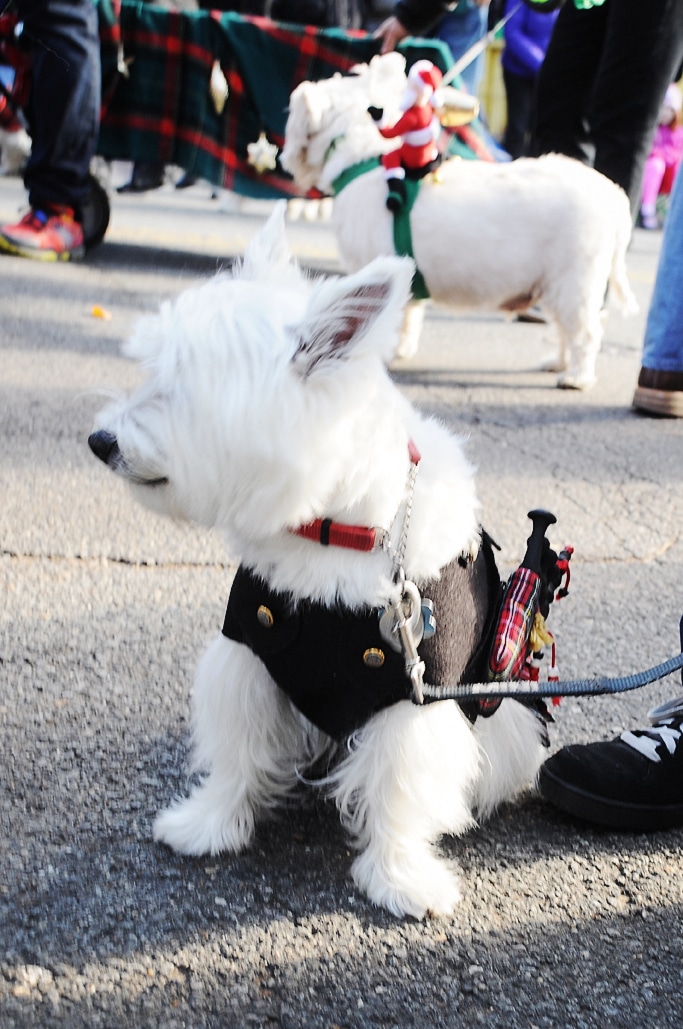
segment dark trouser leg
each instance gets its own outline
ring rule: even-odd
[[[543,63],[536,81],[529,152],[533,157],[554,151],[588,163],[590,158],[586,118],[586,112],[601,54],[606,25],[606,7],[611,1],[607,0],[604,6],[579,11],[570,0],[560,10]]]
[[[89,188],[87,179],[91,157],[95,151],[99,131],[101,75],[97,14],[93,0],[23,0],[19,7],[19,13],[24,22],[26,37],[30,40],[34,64],[29,115],[32,139],[32,152],[24,178],[31,206],[38,208],[55,204],[66,205],[78,210],[88,197]]]
[[[649,0],[645,6],[637,0],[608,0],[608,21],[602,57],[595,82],[594,94],[588,109],[588,117],[595,148],[595,168],[623,187],[629,197],[634,217],[638,210],[645,161],[651,146],[666,88],[674,77],[683,56],[683,0]]]
[[[603,6],[578,11],[572,2],[561,9],[537,83],[532,153],[560,152],[584,161],[590,161],[589,141],[594,148],[594,167],[617,183],[627,192],[635,218],[638,207],[644,163],[651,144],[663,96],[683,57],[683,0],[648,0],[647,5],[637,0],[607,0]]]
[[[533,87],[533,80],[522,78],[503,69],[503,75],[507,104],[507,122],[502,144],[505,150],[515,159],[526,154]]]

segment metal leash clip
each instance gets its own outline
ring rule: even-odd
[[[406,672],[411,681],[414,703],[424,704],[423,685],[425,665],[419,656],[417,648],[424,637],[432,635],[436,627],[431,600],[423,600],[417,587],[411,580],[404,580],[402,588],[402,595],[398,601],[390,602],[380,615],[379,626],[382,637],[395,651],[403,654],[405,660]]]

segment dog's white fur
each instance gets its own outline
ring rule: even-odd
[[[225,530],[233,552],[278,590],[330,604],[340,600],[350,607],[384,604],[394,593],[391,554],[324,547],[290,534],[290,529],[318,517],[387,528],[396,543],[403,523],[411,438],[421,453],[404,565],[409,578],[429,580],[479,537],[473,471],[458,440],[440,423],[421,414],[402,396],[386,372],[386,359],[395,347],[414,266],[408,260],[385,256],[349,278],[310,281],[291,262],[284,235],[283,203],[248,250],[241,269],[190,289],[140,324],[127,349],[147,369],[148,378],[137,394],[113,403],[98,417],[98,427],[117,439],[106,460],[156,510]],[[325,781],[359,852],[352,869],[357,884],[375,902],[400,915],[449,914],[460,896],[453,868],[436,854],[440,835],[462,833],[534,780],[543,752],[535,715],[508,699],[494,716],[471,725],[453,700],[420,707],[406,700],[376,715],[343,746],[334,745],[297,712],[250,649],[219,634],[199,663],[194,696],[194,768],[207,774],[188,799],[174,803],[155,821],[154,836],[184,854],[213,854],[247,848],[258,820],[292,791],[313,761],[326,751],[332,762]]]
[[[0,126],[0,175],[15,176],[21,174],[28,160],[31,150],[31,141],[27,132],[22,128],[10,131]]]
[[[503,163],[451,159],[442,166],[436,178],[425,178],[411,215],[413,252],[433,300],[455,307],[515,311],[539,303],[557,326],[560,344],[559,357],[546,367],[560,372],[558,386],[586,389],[595,383],[595,366],[604,331],[602,311],[608,284],[626,314],[638,310],[626,275],[625,254],[633,228],[626,194],[604,176],[574,160],[555,155]],[[370,65],[359,66],[353,75],[300,84],[291,96],[281,161],[303,191],[316,187],[324,193],[333,193],[333,183],[344,170],[397,144],[383,140],[366,110],[371,103],[391,111],[405,84],[404,59],[395,53],[374,58]],[[385,209],[387,186],[380,168],[354,179],[335,197],[333,219],[341,258],[347,272],[357,270],[378,255],[394,253],[393,216]],[[399,356],[411,356],[416,350],[423,317],[423,303],[416,306],[403,335]]]

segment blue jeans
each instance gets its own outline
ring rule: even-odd
[[[455,62],[470,48],[481,39],[487,30],[488,16],[488,7],[478,7],[472,0],[460,0],[456,9],[443,17],[434,30],[434,37],[448,44]],[[482,53],[461,74],[462,83],[471,95],[476,95],[484,69],[484,59]]]
[[[25,39],[30,43],[33,63],[31,95],[27,112],[32,140],[32,152],[23,176],[31,207],[38,208],[53,205],[68,205],[78,211],[89,195],[88,173],[91,159],[95,152],[99,132],[101,77],[97,13],[94,0],[20,0],[18,12],[24,24]]]
[[[678,174],[675,181],[665,225],[654,290],[647,317],[642,358],[642,366],[656,371],[683,372],[683,174]]]

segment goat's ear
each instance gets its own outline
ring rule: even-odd
[[[265,224],[247,246],[242,264],[241,277],[246,279],[261,280],[270,278],[279,271],[293,262],[285,231],[285,221],[286,201],[282,200],[277,202],[270,216]]]
[[[405,305],[410,297],[410,288],[414,265],[409,259],[385,257],[377,259],[360,272],[347,277],[320,283],[312,293],[304,318],[293,330],[296,337],[296,348],[293,360],[296,368],[304,378],[329,368],[333,362],[347,359],[357,352],[375,352],[387,363],[396,352]]]

